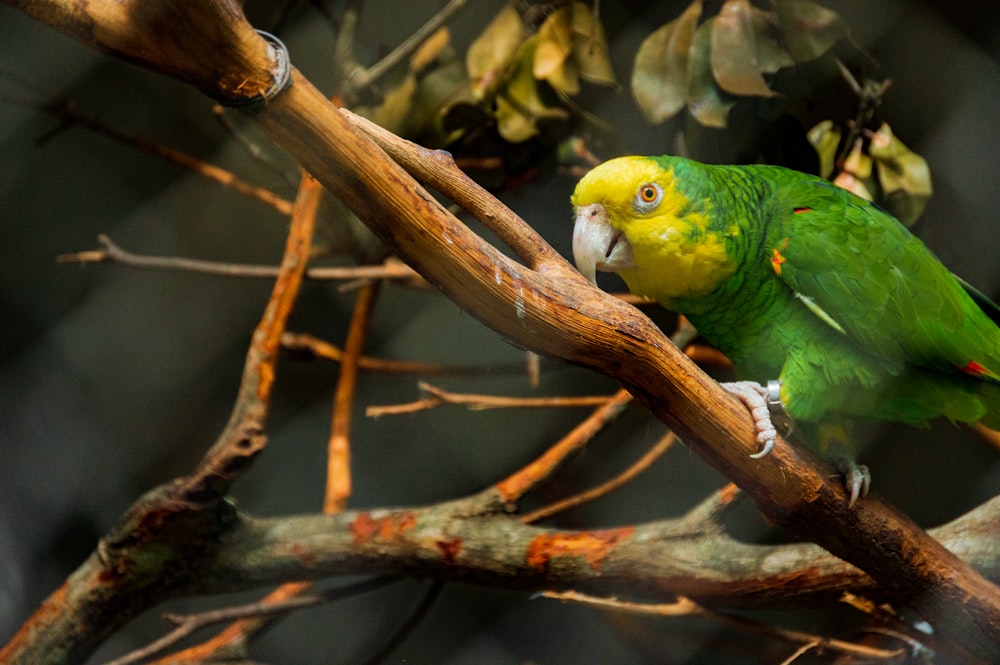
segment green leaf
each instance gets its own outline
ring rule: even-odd
[[[409,64],[410,70],[416,74],[420,74],[429,67],[448,49],[451,39],[450,30],[446,27],[442,27],[437,30],[430,36],[418,47],[410,58]]]
[[[376,110],[373,119],[375,123],[388,130],[397,133],[401,131],[410,114],[413,96],[416,90],[417,84],[416,76],[409,71],[401,82],[385,95],[383,102]]]
[[[637,104],[650,122],[656,124],[665,121],[677,113],[688,100],[692,79],[691,68],[692,50],[697,24],[703,9],[702,0],[696,0],[676,19],[660,27],[642,42],[635,57],[632,79],[632,92]]]
[[[863,152],[863,140],[858,138],[855,142],[843,165],[843,170],[832,180],[835,184],[860,197],[870,201],[874,198],[865,182],[871,180],[872,164],[871,157]]]
[[[575,65],[570,57],[573,52],[572,18],[570,7],[565,6],[549,14],[536,33],[537,43],[533,60],[533,75],[538,79],[547,81],[554,89],[569,95],[573,95],[579,92],[579,77]]]
[[[562,109],[547,106],[541,97],[533,70],[534,57],[537,44],[537,34],[522,43],[515,56],[516,66],[514,73],[499,92],[496,99],[496,117],[498,124],[498,131],[505,140],[514,143],[526,141],[538,133],[537,121],[543,119],[554,119],[567,117],[567,113]]]
[[[778,20],[778,27],[784,42],[793,58],[800,63],[816,59],[831,49],[837,41],[847,35],[847,26],[837,13],[809,0],[772,0]]]
[[[474,102],[464,64],[451,49],[446,49],[440,55],[435,65],[418,78],[418,86],[413,98],[412,111],[406,129],[406,135],[419,138],[422,143],[434,146],[443,146],[458,138],[461,132],[455,130],[467,128],[450,126],[448,120],[455,108],[473,106]],[[492,116],[484,109],[480,109],[478,114],[479,122],[473,126],[481,126],[492,122]]]
[[[820,177],[829,178],[833,171],[837,154],[837,150],[841,139],[842,133],[840,128],[834,124],[832,120],[823,120],[808,131],[807,137],[817,153],[820,161]]]
[[[594,18],[593,12],[583,3],[575,2],[558,9],[549,15],[538,29],[537,36],[538,42],[535,53],[533,71],[536,78],[547,81],[555,90],[567,95],[576,95],[580,89],[580,79],[603,85],[617,85],[608,55],[608,49],[603,27]]]
[[[712,69],[719,86],[731,94],[765,97],[772,97],[776,95],[768,86],[763,75],[794,64],[792,57],[774,38],[771,15],[751,6],[749,0],[726,0],[714,24],[711,42],[711,57]]]
[[[912,225],[922,213],[933,192],[930,170],[925,159],[911,150],[896,137],[887,123],[884,123],[872,137],[869,151],[875,163],[877,177],[884,196],[883,205],[906,226]]]
[[[690,62],[690,83],[688,107],[691,114],[700,124],[710,127],[725,128],[728,114],[734,104],[716,85],[711,64],[711,44],[714,25],[716,18],[712,17],[705,22],[696,30],[692,43]]]
[[[477,100],[488,99],[501,83],[519,48],[523,44],[526,31],[523,21],[513,5],[509,4],[499,13],[484,31],[471,44],[466,55],[466,67],[472,83],[472,92]]]
[[[573,2],[572,10],[573,59],[581,77],[588,82],[600,85],[614,86],[618,85],[610,60],[607,39],[603,26],[589,7],[581,2]]]

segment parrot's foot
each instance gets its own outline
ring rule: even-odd
[[[867,466],[857,464],[854,460],[849,457],[838,457],[834,462],[837,468],[843,475],[845,487],[850,496],[849,501],[849,507],[853,507],[858,499],[867,496],[871,483],[871,475]]]
[[[771,407],[776,403],[780,406],[780,401],[774,388],[769,389],[753,381],[724,382],[721,386],[745,404],[749,410],[754,421],[757,434],[757,443],[762,446],[758,452],[750,455],[751,458],[758,459],[765,457],[772,451],[777,434],[775,426],[772,420]]]
[[[849,507],[853,507],[859,498],[867,496],[871,483],[871,475],[867,466],[858,464],[855,460],[855,449],[851,446],[845,422],[820,425],[820,442],[824,457],[834,464],[837,469],[842,475],[845,488],[849,496]]]

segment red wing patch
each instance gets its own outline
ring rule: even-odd
[[[979,378],[997,381],[999,377],[992,373],[987,368],[975,361],[971,361],[964,366],[957,368],[960,372]]]

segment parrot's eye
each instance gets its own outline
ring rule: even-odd
[[[657,183],[647,183],[640,186],[633,202],[633,206],[637,212],[648,212],[657,206],[660,202],[662,198],[662,189]]]

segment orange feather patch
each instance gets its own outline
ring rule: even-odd
[[[779,277],[781,274],[781,266],[788,260],[780,253],[788,247],[789,240],[786,236],[783,240],[779,248],[773,248],[773,255],[771,259],[772,268]]]

